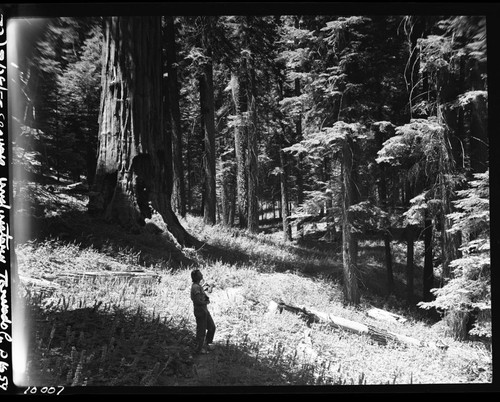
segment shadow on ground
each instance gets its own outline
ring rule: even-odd
[[[16,225],[15,238],[17,243],[22,243],[28,241],[39,241],[50,238],[69,243],[78,244],[82,249],[90,247],[114,257],[125,250],[129,254],[138,256],[139,264],[145,266],[158,265],[167,268],[175,268],[194,264],[194,262],[175,246],[168,235],[162,234],[160,230],[152,225],[147,226],[140,232],[136,234],[131,233],[114,224],[108,223],[103,219],[89,215],[86,211],[66,211],[57,216],[40,218],[33,216],[23,216],[17,213],[14,218],[14,222],[19,221]]]
[[[45,309],[32,300],[27,306],[26,333],[30,334],[28,345],[28,376],[25,383],[16,385],[45,386],[55,384],[65,387],[65,394],[70,394],[73,387],[86,387],[87,391],[95,388],[102,392],[128,392],[132,388],[136,392],[145,387],[153,387],[158,391],[195,391],[198,386],[260,386],[298,384],[314,384],[314,377],[311,370],[306,369],[291,371],[289,362],[280,359],[279,355],[259,356],[255,346],[223,343],[207,355],[193,355],[194,343],[193,326],[168,316],[151,316],[141,311],[128,311],[112,306],[95,305],[88,307]]]

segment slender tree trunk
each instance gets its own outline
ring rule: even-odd
[[[297,205],[301,205],[304,201],[303,169],[303,157],[300,153],[297,158],[296,174],[297,190]],[[298,144],[303,139],[302,128],[302,116],[300,113],[295,123],[295,140]],[[300,79],[296,78],[294,82],[294,93],[296,97],[300,97],[301,93]],[[297,231],[300,238],[304,237],[303,236],[303,224],[298,222],[297,227]]]
[[[212,225],[216,223],[216,180],[215,133],[214,89],[213,82],[213,70],[211,41],[212,17],[208,16],[205,19],[206,24],[202,31],[202,45],[206,53],[207,60],[203,66],[203,71],[199,78],[200,88],[201,123],[204,134],[204,148],[203,161],[204,179],[203,214],[205,223]]]
[[[392,294],[394,291],[394,279],[392,263],[391,242],[389,233],[384,233],[384,245],[386,265],[387,275],[387,290],[388,294]]]
[[[220,159],[220,187],[221,201],[220,199],[221,206],[222,224],[226,226],[232,226],[234,223],[234,217],[236,202],[236,166],[234,162],[234,152],[222,152]]]
[[[62,154],[61,143],[61,138],[59,124],[60,122],[59,117],[58,98],[56,94],[55,105],[55,120],[56,154],[56,167],[55,165],[56,170],[57,182],[60,182],[60,178],[61,174],[60,170],[61,164],[61,159],[60,155]]]
[[[297,192],[297,205],[300,206],[304,201],[303,169],[303,157],[300,153],[297,158],[296,174]],[[300,113],[295,122],[295,142],[298,143],[303,140],[302,125],[302,114]],[[301,87],[300,78],[296,77],[294,81],[294,95],[298,98],[301,94]],[[303,222],[297,223],[297,229],[298,235],[301,239],[304,233],[303,228]],[[294,25],[296,29],[300,29],[300,17],[295,17]]]
[[[342,152],[343,163],[342,164],[342,193],[343,197],[342,208],[342,247],[343,261],[344,283],[344,299],[347,304],[356,305],[360,303],[360,296],[358,282],[358,270],[355,262],[356,258],[355,256],[356,248],[354,243],[355,241],[351,231],[351,224],[348,210],[352,203],[353,194],[352,173],[353,162],[352,149],[352,139],[347,136],[344,141]]]
[[[470,117],[470,105],[463,105],[458,108],[456,136],[461,143],[462,146],[456,148],[461,148],[462,153],[457,155],[456,159],[462,158],[463,167],[466,179],[471,180],[472,179],[471,158],[471,148]],[[462,95],[465,91],[466,71],[465,55],[459,57],[459,75],[457,88],[457,92]]]
[[[417,94],[413,92],[418,88],[418,79],[420,64],[420,57],[419,53],[418,40],[425,35],[426,29],[425,19],[419,16],[412,16],[407,18],[407,22],[405,25],[405,29],[407,37],[409,56],[404,74],[407,86],[407,90],[409,97],[409,107],[410,119],[412,118],[413,106],[413,102]]]
[[[170,138],[163,125],[164,100],[162,96],[161,24],[161,17],[113,17],[106,19],[104,51],[98,161],[94,187],[88,208],[103,212],[109,221],[116,222],[133,231],[137,231],[151,215],[150,204],[162,217],[172,235],[183,245],[195,245],[199,243],[181,227],[171,208],[172,162]]]
[[[471,162],[471,144],[470,121],[470,107],[466,105],[459,108],[458,125],[457,136],[461,139],[463,146],[463,166],[465,174],[467,180],[471,180],[473,178]]]
[[[247,178],[246,165],[246,156],[247,140],[243,112],[247,108],[242,105],[243,98],[240,86],[241,85],[239,73],[235,71],[231,72],[232,91],[232,95],[235,108],[235,112],[238,120],[235,127],[234,136],[237,171],[237,204],[239,224],[239,228],[247,228],[248,218]]]
[[[192,208],[192,195],[191,174],[191,159],[190,154],[188,151],[186,154],[186,180],[187,178],[186,187],[186,212],[191,212]],[[188,134],[187,143],[189,148],[189,132]]]
[[[409,230],[406,237],[407,241],[407,253],[406,276],[406,287],[407,301],[410,306],[413,302],[414,296],[414,239],[413,234],[411,230]]]
[[[212,63],[207,63],[204,74],[200,78],[200,89],[201,109],[202,123],[204,134],[204,151],[203,164],[205,175],[204,198],[203,211],[205,223],[213,225],[216,221],[216,203],[215,162],[215,118],[214,109]]]
[[[441,200],[441,211],[440,215],[442,258],[442,285],[451,275],[450,262],[457,258],[458,254],[458,247],[460,243],[457,244],[457,239],[447,231],[451,226],[450,219],[448,215],[451,211],[451,205],[452,190],[447,181],[447,175],[451,174],[453,170],[451,152],[447,147],[448,139],[445,132],[444,134],[443,142],[445,148],[440,156],[439,167],[439,181]]]
[[[287,172],[287,167],[286,156],[283,150],[281,148],[279,152],[280,160],[280,166],[281,170],[280,177],[281,199],[281,203],[282,211],[281,211],[283,231],[284,235],[284,241],[292,241],[291,226],[289,222],[288,197]]]
[[[394,280],[392,263],[391,242],[389,233],[385,232],[384,235],[384,245],[386,265],[387,277],[387,290],[388,294],[392,294],[394,291]],[[381,205],[383,210],[387,210],[388,204],[387,196],[386,175],[386,169],[383,163],[380,167],[379,196]],[[377,128],[376,135],[377,143],[379,149],[382,149],[384,140],[382,132]]]
[[[173,209],[183,217],[186,215],[186,201],[184,177],[184,170],[182,154],[182,143],[181,116],[179,106],[179,93],[176,63],[175,32],[174,19],[172,16],[165,16],[166,26],[165,38],[166,48],[166,56],[168,80],[168,106],[172,143],[173,186],[172,191],[172,203]]]
[[[432,241],[433,231],[433,224],[431,218],[430,220],[427,215],[424,221],[424,259],[423,282],[423,301],[427,302],[432,300],[432,295],[431,290],[433,287],[434,280],[433,263]],[[425,213],[428,215],[428,212]]]
[[[247,141],[248,141],[247,151],[248,153],[247,161],[248,193],[248,230],[251,232],[258,232],[259,226],[259,213],[258,190],[258,150],[257,127],[257,115],[256,92],[255,71],[252,58],[250,58],[247,65],[248,82],[247,89],[248,109],[249,115]]]

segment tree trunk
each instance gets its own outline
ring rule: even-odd
[[[465,175],[467,180],[471,180],[473,178],[473,174],[471,162],[471,143],[470,120],[470,105],[466,105],[459,108],[458,125],[458,131],[457,135],[462,139],[463,147],[463,166]]]
[[[417,95],[413,93],[417,89],[419,81],[418,79],[420,66],[420,58],[418,42],[419,39],[425,36],[426,28],[425,19],[419,16],[412,16],[407,19],[408,23],[405,27],[408,45],[409,57],[404,73],[407,86],[407,90],[409,97],[409,107],[410,119],[417,116],[412,116],[413,110],[413,102]]]
[[[343,143],[342,156],[343,160],[342,167],[342,193],[343,197],[342,208],[342,243],[344,282],[344,299],[347,304],[355,305],[359,304],[360,300],[358,281],[358,275],[356,263],[356,251],[355,240],[351,231],[351,225],[348,210],[351,205],[353,196],[352,171],[353,160],[352,151],[352,139],[347,135]]]
[[[387,293],[391,295],[394,291],[394,280],[392,264],[391,246],[390,235],[386,232],[384,235],[384,245],[386,265],[387,277]],[[386,170],[384,164],[381,164],[380,169],[379,192],[379,197],[381,205],[383,210],[387,211],[388,205],[387,195],[386,174]],[[378,147],[378,149],[382,149],[384,140],[383,134],[379,129],[376,130],[376,136]]]
[[[407,253],[406,276],[406,289],[407,301],[410,306],[413,303],[414,295],[414,239],[412,231],[407,231]]]
[[[89,209],[104,213],[106,219],[136,232],[152,214],[149,204],[161,215],[172,235],[183,245],[195,245],[199,243],[183,229],[173,212],[171,206],[172,174],[172,157],[170,137],[164,130],[163,119],[161,40],[161,17],[113,17],[106,19],[102,87],[98,160],[93,194],[89,202]]]
[[[433,257],[432,247],[433,225],[432,220],[426,217],[424,224],[424,259],[423,282],[423,301],[428,302],[432,300],[432,295],[431,290],[434,286]]]
[[[257,115],[256,92],[255,72],[252,58],[250,58],[247,64],[248,83],[247,88],[247,93],[249,117],[248,125],[247,138],[248,143],[247,148],[248,155],[247,160],[248,194],[248,230],[251,232],[258,232],[259,225],[258,183],[258,150],[257,127]]]
[[[213,76],[213,69],[211,60],[212,56],[211,48],[209,44],[205,43],[207,54],[209,60],[203,67],[204,71],[200,78],[200,90],[201,118],[204,135],[204,150],[203,163],[205,184],[204,187],[204,200],[203,207],[204,223],[212,225],[216,223],[216,206],[215,157],[215,124]]]
[[[235,112],[237,117],[237,122],[234,133],[237,174],[237,203],[239,223],[239,228],[246,228],[248,220],[247,182],[246,165],[246,150],[247,146],[246,135],[243,112],[247,105],[242,105],[242,100],[240,84],[240,77],[238,72],[234,71],[231,73],[232,91],[232,95],[235,108]]]
[[[186,200],[184,178],[184,170],[182,154],[182,143],[181,116],[179,106],[179,93],[176,63],[175,32],[174,19],[172,16],[165,16],[166,26],[165,38],[166,48],[166,56],[168,79],[168,106],[172,143],[172,156],[173,178],[172,199],[173,209],[183,217],[186,215]]]
[[[384,236],[384,245],[386,265],[387,275],[387,293],[391,295],[394,291],[394,277],[393,273],[392,262],[391,243],[389,234],[385,233]]]
[[[232,226],[234,223],[234,219],[236,203],[236,188],[235,177],[236,175],[234,163],[223,156],[221,158],[221,191],[222,224],[226,226]]]
[[[282,212],[281,211],[284,241],[292,241],[291,231],[291,227],[289,223],[288,197],[287,173],[286,156],[283,150],[281,149],[279,150],[280,162],[280,167],[281,171],[280,176],[281,200]]]
[[[192,212],[194,208],[193,205],[193,190],[194,186],[193,171],[193,157],[191,152],[186,152],[186,180],[187,178],[186,187],[186,212]],[[196,141],[195,136],[195,126],[196,120],[193,120],[191,130],[187,131],[187,149],[192,150],[193,142]]]
[[[97,147],[88,145],[87,148],[85,158],[86,163],[87,181],[90,187],[93,185],[95,176],[97,160],[96,155],[96,148]],[[96,144],[91,144],[94,145]]]
[[[297,190],[297,205],[301,205],[304,201],[303,169],[303,157],[301,153],[300,153],[297,158],[296,174]],[[299,115],[295,123],[295,140],[298,144],[303,139],[302,128],[302,114]],[[296,78],[294,82],[294,95],[298,98],[301,94],[300,78]],[[302,238],[304,233],[303,228],[303,224],[299,222],[297,226],[298,237]]]

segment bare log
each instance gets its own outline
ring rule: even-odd
[[[399,322],[403,323],[407,321],[407,319],[400,315],[389,312],[388,311],[376,308],[372,308],[366,312],[367,315],[372,318],[379,320],[391,322]]]
[[[60,285],[52,282],[48,280],[36,278],[26,277],[28,276],[19,275],[19,277],[22,283],[26,285],[29,285],[41,288],[45,288],[56,289],[60,287]]]
[[[269,312],[281,312],[284,310],[300,315],[306,320],[308,325],[312,323],[326,323],[338,329],[344,330],[361,335],[366,335],[380,344],[386,345],[390,341],[406,345],[412,345],[422,347],[433,347],[443,349],[448,347],[443,344],[432,344],[410,337],[381,329],[375,327],[371,325],[361,323],[327,313],[313,310],[308,308],[289,305],[282,302],[272,300],[267,308]]]
[[[87,279],[91,279],[94,283],[98,279],[113,280],[134,283],[140,282],[149,283],[160,282],[160,276],[155,273],[143,271],[94,271],[96,272],[87,271],[85,272],[65,272],[59,274],[57,280],[59,281],[70,280],[75,281]]]

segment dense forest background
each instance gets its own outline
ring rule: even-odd
[[[342,254],[345,303],[357,305],[362,297],[357,257],[359,241],[380,240],[384,246],[388,295],[394,289],[392,243],[406,243],[406,299],[409,304],[445,312],[458,337],[476,336],[491,337],[491,289],[490,285],[488,93],[486,39],[486,18],[478,16],[427,16],[371,15],[357,16],[311,15],[228,16],[160,16],[139,23],[128,17],[105,18],[63,17],[37,21],[39,33],[32,48],[18,59],[12,76],[21,96],[20,107],[12,114],[13,158],[17,177],[14,190],[19,192],[24,180],[66,177],[89,186],[89,213],[101,215],[131,231],[140,231],[155,211],[160,212],[175,242],[183,246],[196,246],[198,241],[183,229],[176,218],[199,214],[207,225],[220,224],[258,233],[277,225],[285,241],[305,242],[311,237]],[[159,138],[168,145],[162,160],[167,160],[161,175],[150,182],[150,165],[119,147],[127,140],[157,149]],[[119,132],[138,116],[144,123],[139,131],[153,133],[150,137],[127,136],[112,138],[109,133]],[[422,244],[423,289],[413,288],[415,244]],[[110,168],[110,158],[125,160],[130,163]],[[132,94],[136,105],[144,105],[142,113],[129,108]],[[154,194],[170,194],[168,203]],[[126,196],[117,200],[119,186]]]

